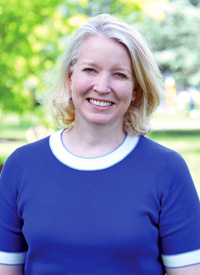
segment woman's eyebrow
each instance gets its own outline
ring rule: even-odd
[[[87,60],[89,61],[85,60],[82,60],[84,61],[80,62],[80,66],[81,65],[85,66],[83,65],[91,66],[96,66],[97,68],[98,64],[97,64],[92,61]]]

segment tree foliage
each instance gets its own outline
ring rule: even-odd
[[[56,24],[52,24],[56,21],[57,11],[55,11],[60,1],[48,0],[36,0],[32,1],[26,0],[7,0],[2,2],[0,10],[0,42],[1,46],[0,51],[0,93],[1,103],[0,107],[4,110],[22,112],[28,108],[30,108],[35,105],[34,94],[34,87],[39,84],[38,75],[41,70],[50,68],[52,64],[51,57],[52,50],[56,48],[61,31]]]
[[[156,21],[147,16],[143,16],[143,22],[139,27],[139,28],[148,41],[160,65],[163,72],[172,74],[178,84],[185,88],[189,86],[200,87],[200,34],[199,30],[200,24],[200,8],[190,3],[190,1],[180,1],[173,1],[164,9],[165,13],[165,19],[160,21]]]

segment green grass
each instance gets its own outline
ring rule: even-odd
[[[11,139],[26,140],[25,133],[29,126],[24,124],[23,123],[19,116],[15,115],[5,115],[0,118],[1,122],[0,127],[0,138]]]
[[[28,128],[29,127],[17,126],[4,126],[4,129],[0,128],[0,138],[9,139],[26,140],[25,133]]]

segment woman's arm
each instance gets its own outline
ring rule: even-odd
[[[0,275],[24,275],[24,265],[4,265],[0,264]]]
[[[200,273],[200,264],[198,264],[194,265],[185,267],[177,268],[166,268],[167,275],[199,275]]]

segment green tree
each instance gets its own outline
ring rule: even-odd
[[[177,83],[182,85],[184,89],[188,86],[200,87],[200,34],[199,30],[200,22],[200,7],[191,4],[190,1],[184,0],[171,1],[169,5],[164,8],[165,14],[165,19],[160,21],[153,20],[149,17],[143,14],[143,23],[138,26],[141,31],[149,43],[160,65],[163,72],[170,72],[174,77]]]
[[[0,99],[1,97],[0,106],[4,111],[24,112],[22,111],[35,105],[34,94],[34,88],[38,83],[38,77],[37,75],[40,71],[40,69],[47,69],[51,67],[51,63],[49,56],[56,45],[58,40],[59,34],[58,30],[51,29],[50,27],[51,23],[49,14],[54,14],[52,21],[55,16],[55,9],[58,5],[60,1],[48,0],[39,1],[19,0],[5,0],[7,1],[2,1],[0,9],[0,42],[1,46],[0,51]]]

